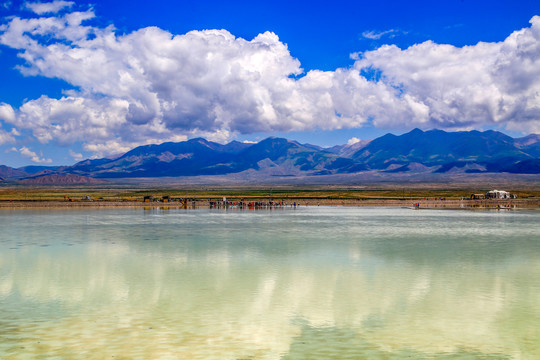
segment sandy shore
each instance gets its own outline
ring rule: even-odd
[[[402,200],[386,199],[299,199],[288,199],[285,206],[290,207],[294,202],[298,206],[347,206],[370,207],[413,207],[417,202],[420,208],[476,209],[488,209],[509,208],[514,209],[527,208],[531,209],[536,208],[540,209],[540,199],[519,199],[497,200],[457,200],[452,199],[448,200],[432,199],[408,199]],[[186,207],[178,202],[165,203],[157,202],[123,201],[75,201],[71,202],[65,201],[0,201],[0,208],[87,208],[92,207],[96,208],[109,207],[160,207],[179,208],[183,207],[192,208],[206,208],[210,206],[208,200],[190,201]],[[266,203],[269,199],[251,199],[248,201],[259,201]]]

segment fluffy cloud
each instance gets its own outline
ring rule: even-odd
[[[12,143],[16,141],[13,135],[17,136],[20,135],[16,129],[13,129],[11,133],[7,132],[2,129],[2,125],[3,121],[8,122],[12,122],[16,119],[15,113],[12,107],[8,104],[0,103],[0,145],[8,143]]]
[[[2,120],[8,122],[15,122],[16,118],[14,109],[8,104],[4,103],[0,103],[0,120]]]
[[[355,137],[352,137],[352,138],[348,140],[347,145],[353,145],[361,141],[362,140]]]
[[[9,121],[18,127],[32,130],[35,138],[44,143],[54,141],[63,144],[84,141],[87,149],[119,150],[135,144],[164,141],[180,136],[197,135],[224,141],[239,133],[324,129],[360,126],[376,113],[382,102],[389,100],[398,105],[407,105],[407,101],[394,96],[395,90],[380,84],[369,82],[356,71],[340,70],[333,72],[311,71],[297,81],[289,76],[303,73],[298,60],[291,57],[286,45],[273,33],[266,32],[249,41],[236,37],[224,30],[195,31],[175,36],[156,27],[145,28],[126,35],[116,35],[112,27],[104,29],[82,26],[83,21],[92,17],[93,12],[74,12],[63,16],[27,19],[15,18],[1,29],[0,42],[20,50],[20,56],[27,62],[19,69],[25,74],[61,78],[80,89],[57,100],[45,96],[29,101],[18,109],[16,118]],[[43,36],[54,37],[58,42],[40,43]],[[390,115],[399,117],[415,111],[406,109]]]
[[[70,149],[69,148],[68,154],[76,161],[81,161],[83,159],[83,155],[80,153],[78,153]]]
[[[43,154],[39,155],[31,150],[27,147],[24,146],[18,149],[14,147],[10,150],[12,151],[20,153],[22,156],[31,159],[32,162],[39,163],[52,163],[51,159],[42,158]]]
[[[139,144],[184,139],[188,136],[203,136],[224,142],[239,133],[296,131],[360,127],[369,122],[384,128],[436,127],[441,128],[463,128],[494,124],[520,131],[538,131],[540,80],[540,18],[531,19],[532,26],[514,33],[501,43],[485,43],[461,48],[427,42],[402,50],[394,46],[384,46],[376,50],[355,55],[354,67],[332,71],[313,70],[304,74],[299,62],[273,32],[265,32],[250,40],[235,37],[225,30],[194,31],[181,35],[175,35],[154,26],[125,34],[117,34],[112,26],[102,28],[83,25],[95,16],[91,10],[47,17],[27,18],[14,17],[0,27],[0,43],[18,50],[25,64],[18,69],[26,75],[37,75],[62,79],[77,88],[57,100],[45,96],[28,101],[16,110],[5,104],[0,104],[0,118],[18,128],[28,130],[40,142],[66,144],[82,141],[84,150],[99,155],[120,152]],[[52,13],[73,4],[57,1],[54,9],[45,11],[34,3],[33,10],[39,13]],[[370,71],[379,71],[382,75],[377,81],[363,76]],[[371,37],[391,34],[365,33]]]
[[[376,69],[382,72],[384,83],[399,89],[415,103],[425,106],[427,113],[426,119],[412,118],[406,124],[444,128],[473,127],[488,124],[502,125],[513,130],[540,132],[540,17],[536,16],[531,19],[531,27],[515,32],[502,42],[496,43],[479,43],[473,46],[458,47],[437,44],[430,41],[416,45],[404,50],[392,45],[385,45],[376,50],[357,55],[359,60],[355,63],[356,70]],[[386,118],[376,118],[375,124],[381,126],[393,126]]]
[[[63,9],[72,7],[75,2],[58,0],[57,1],[42,3],[43,2],[26,3],[26,8],[27,8],[37,14],[40,15],[48,13],[56,13]]]
[[[0,130],[0,145],[11,143],[15,142],[15,138],[9,133],[1,129]]]

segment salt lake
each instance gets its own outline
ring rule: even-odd
[[[540,359],[540,210],[481,211],[386,208],[322,207],[317,206],[268,210],[132,208],[76,209],[0,209],[0,358],[7,359],[350,359],[454,358],[465,359]]]

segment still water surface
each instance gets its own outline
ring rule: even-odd
[[[152,209],[0,210],[0,359],[365,359],[439,358],[446,359],[540,359],[540,211],[472,211],[305,207],[269,211]]]

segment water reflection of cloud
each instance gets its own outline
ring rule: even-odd
[[[14,251],[0,253],[0,293],[6,304],[18,301],[29,304],[47,317],[54,304],[62,304],[63,312],[59,318],[42,322],[39,329],[24,327],[27,338],[41,337],[41,343],[54,350],[59,342],[64,343],[65,351],[83,350],[105,355],[118,354],[135,357],[238,358],[278,359],[301,343],[296,340],[325,333],[336,341],[347,337],[354,344],[395,354],[407,347],[421,354],[454,353],[457,346],[479,352],[520,355],[524,348],[529,349],[527,355],[540,355],[536,347],[530,347],[527,340],[537,335],[540,316],[540,293],[537,280],[540,276],[540,262],[535,252],[521,258],[511,245],[495,250],[505,260],[497,263],[480,256],[457,256],[455,250],[464,248],[464,242],[425,252],[422,246],[426,241],[392,244],[389,239],[375,245],[373,239],[355,238],[327,243],[317,238],[307,241],[293,237],[288,240],[262,239],[263,244],[247,239],[236,244],[226,238],[214,241],[192,239],[157,241],[146,241],[127,233],[117,238],[114,242],[94,240],[72,246],[28,247]],[[445,251],[449,261],[424,260],[429,256],[441,257]],[[20,313],[20,321],[31,321],[31,316]],[[385,243],[391,247],[387,252],[383,249]]]
[[[12,291],[14,279],[13,278],[13,274],[11,273],[7,273],[0,278],[0,295],[5,297],[5,296],[9,295]]]
[[[123,246],[114,250],[115,244],[92,244],[83,255],[74,260],[68,251],[61,256],[43,249],[20,256],[2,259],[3,267],[18,263],[33,264],[26,269],[15,266],[13,272],[3,274],[2,283],[11,294],[17,293],[23,299],[45,304],[54,301],[91,308],[96,328],[85,314],[71,313],[64,321],[72,323],[82,322],[95,339],[86,339],[88,347],[97,346],[103,328],[109,326],[135,339],[143,335],[145,327],[161,328],[149,337],[162,343],[175,344],[175,334],[190,338],[189,343],[203,348],[212,342],[226,347],[222,351],[238,355],[247,343],[253,344],[253,349],[264,347],[275,356],[287,350],[300,329],[291,319],[300,318],[315,329],[332,327],[356,329],[366,341],[388,351],[395,351],[407,347],[430,352],[455,351],[456,344],[481,351],[500,348],[497,321],[502,312],[511,310],[506,299],[517,297],[522,288],[516,285],[508,286],[514,276],[522,276],[520,272],[512,274],[510,280],[503,268],[494,273],[479,273],[474,277],[452,276],[446,266],[436,269],[387,262],[370,276],[360,269],[326,266],[320,268],[290,265],[280,268],[271,265],[253,268],[250,263],[227,266],[227,275],[223,271],[223,263],[215,260],[221,253],[205,254],[201,263],[192,258],[178,263],[177,256],[169,257],[146,256]],[[366,329],[374,315],[379,318],[377,326]],[[477,289],[478,284],[483,284],[483,289]]]

